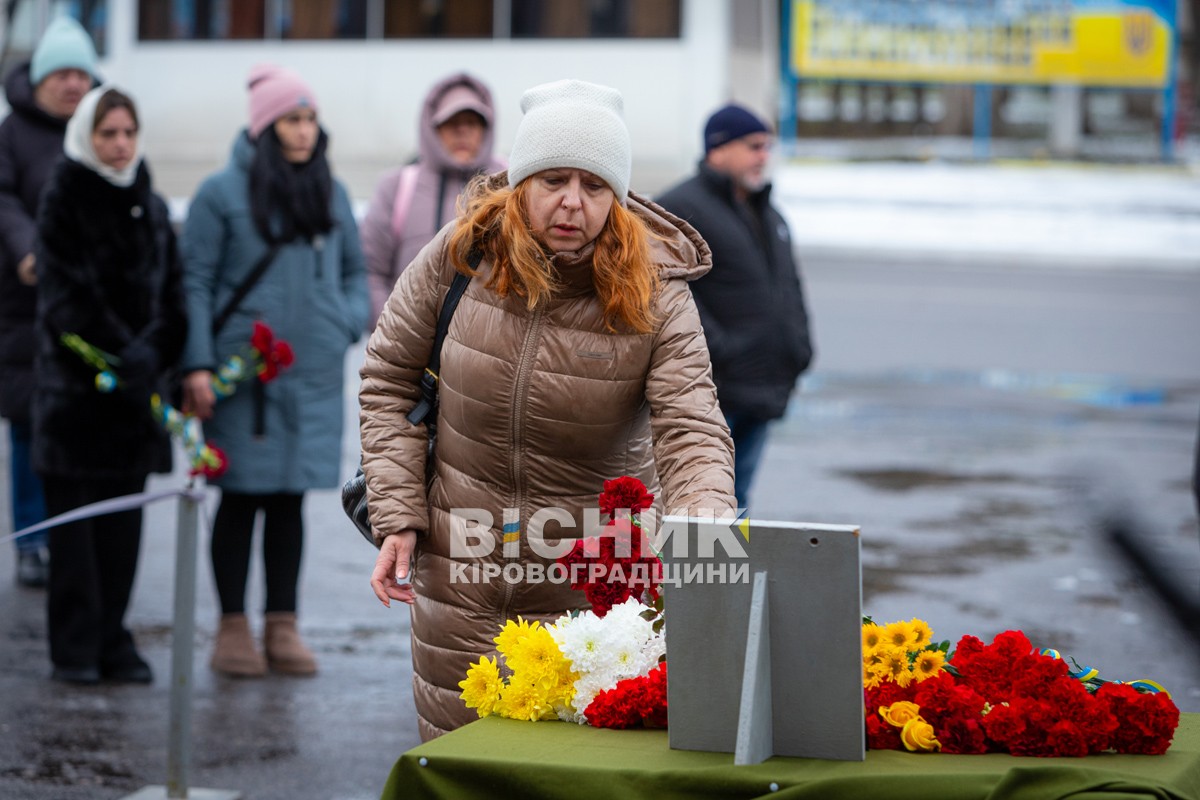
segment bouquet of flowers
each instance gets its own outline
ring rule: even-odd
[[[577,540],[571,550],[557,561],[567,569],[572,589],[584,592],[595,613],[602,618],[613,606],[634,598],[661,609],[659,588],[662,580],[662,562],[649,546],[638,515],[653,504],[654,497],[640,480],[626,476],[605,482],[599,501],[600,512],[609,516],[604,535]]]
[[[482,717],[492,715],[535,721],[555,718],[599,727],[624,728],[640,725],[663,727],[667,722],[665,643],[660,598],[661,566],[645,539],[636,515],[651,505],[654,499],[639,480],[627,477],[605,482],[599,508],[610,518],[604,536],[582,539],[559,561],[570,570],[572,587],[585,593],[593,609],[566,615],[547,626],[522,620],[508,621],[494,641],[503,664],[511,674],[503,678],[497,658],[484,657],[470,667],[460,685],[463,701]],[[621,511],[629,511],[629,519],[616,519]]]
[[[590,611],[561,617],[548,627],[520,619],[508,622],[495,639],[499,655],[510,674],[502,678],[498,659],[485,657],[470,667],[464,680],[459,683],[466,706],[475,708],[481,717],[491,715],[531,721],[557,719],[606,727],[631,727],[646,718],[666,724],[665,665],[659,663],[666,651],[662,635],[653,628],[657,616],[645,617],[646,607],[631,598],[611,608],[603,618]]]
[[[867,738],[870,748],[967,754],[1005,752],[1020,756],[1084,756],[1112,750],[1118,753],[1165,754],[1179,721],[1179,711],[1163,688],[1152,681],[1115,682],[1099,680],[1098,671],[1088,666],[1071,670],[1056,650],[1035,650],[1021,631],[1001,632],[989,646],[974,636],[964,636],[949,656],[949,641],[934,645],[928,625],[919,619],[880,626],[868,620],[863,627],[864,655],[863,659]]]
[[[244,355],[231,355],[215,372],[212,379],[213,392],[219,397],[228,397],[235,391],[238,384],[255,375],[265,385],[294,362],[294,352],[286,341],[275,339],[272,329],[264,323],[256,321],[250,343]],[[151,394],[149,413],[169,433],[180,438],[188,455],[191,475],[203,475],[207,478],[218,477],[229,467],[225,454],[211,442],[205,442],[199,420],[193,416],[184,414],[157,394]],[[95,386],[101,393],[111,393],[124,384],[116,371],[121,365],[121,359],[96,347],[74,333],[65,333],[60,336],[61,343],[96,371]],[[246,369],[247,358],[254,366],[254,373]]]
[[[203,475],[207,478],[219,476],[227,469],[228,464],[224,453],[210,442],[205,442],[199,419],[182,413],[155,393],[150,396],[150,413],[158,424],[169,433],[181,439],[190,463],[189,475]],[[122,366],[119,358],[96,347],[74,333],[63,333],[60,337],[61,343],[97,371],[94,380],[97,390],[104,394],[111,393],[124,385],[115,368]]]
[[[294,364],[294,353],[289,343],[274,337],[273,330],[263,322],[256,320],[249,345],[242,353],[229,356],[214,372],[212,384],[214,393],[219,397],[227,397],[233,394],[238,384],[256,376],[262,384],[270,383],[281,371]],[[253,366],[253,372],[247,368],[247,361]]]

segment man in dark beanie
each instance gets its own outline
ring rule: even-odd
[[[11,492],[14,528],[19,530],[42,521],[45,515],[41,483],[31,464],[31,426],[36,298],[36,265],[33,251],[38,200],[56,162],[62,157],[65,129],[79,102],[92,87],[97,57],[90,37],[74,19],[63,16],[51,21],[29,61],[16,66],[5,79],[4,88],[11,112],[0,125],[0,415],[9,420]],[[48,554],[45,532],[17,539],[17,580],[28,587],[44,587],[48,576]]]
[[[696,174],[657,198],[657,202],[695,227],[711,247],[713,267],[709,273],[690,284],[700,315],[710,352],[718,398],[735,443],[735,480],[738,505],[748,508],[748,491],[766,442],[769,422],[783,416],[795,384],[813,357],[799,267],[794,257],[789,230],[781,214],[770,203],[770,184],[764,174],[773,137],[767,124],[748,109],[732,104],[719,109],[708,119],[704,132],[704,156]]]

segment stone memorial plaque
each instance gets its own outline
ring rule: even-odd
[[[734,524],[665,517],[657,538],[663,559],[668,669],[669,740],[671,748],[734,753],[739,750],[739,720],[744,753],[759,753],[751,763],[772,755],[863,761],[865,754],[862,675],[860,538],[857,526],[743,520]],[[752,610],[755,580],[761,572],[759,593]],[[770,752],[763,753],[762,737],[770,737]],[[762,712],[763,698],[769,698],[769,719]],[[747,663],[755,673],[746,677]],[[743,686],[752,697],[743,698]]]

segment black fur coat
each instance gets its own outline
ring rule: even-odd
[[[35,469],[43,475],[96,479],[143,476],[171,470],[170,439],[150,414],[149,393],[166,390],[165,379],[178,360],[188,331],[181,265],[165,202],[151,191],[150,176],[143,162],[131,187],[118,187],[79,163],[65,159],[58,164],[43,195],[37,220],[38,306],[36,336],[33,457]],[[95,386],[96,370],[60,343],[62,333],[73,333],[122,361],[116,370],[124,385],[110,393],[101,393]]]

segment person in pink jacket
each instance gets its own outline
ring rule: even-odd
[[[504,163],[493,157],[494,110],[491,92],[481,81],[465,73],[456,73],[440,80],[430,89],[423,103],[419,124],[419,157],[416,162],[387,172],[380,180],[361,227],[360,234],[367,265],[371,304],[367,333],[371,333],[400,273],[445,224],[455,220],[458,197],[472,177],[482,173],[489,174],[504,169]]]

